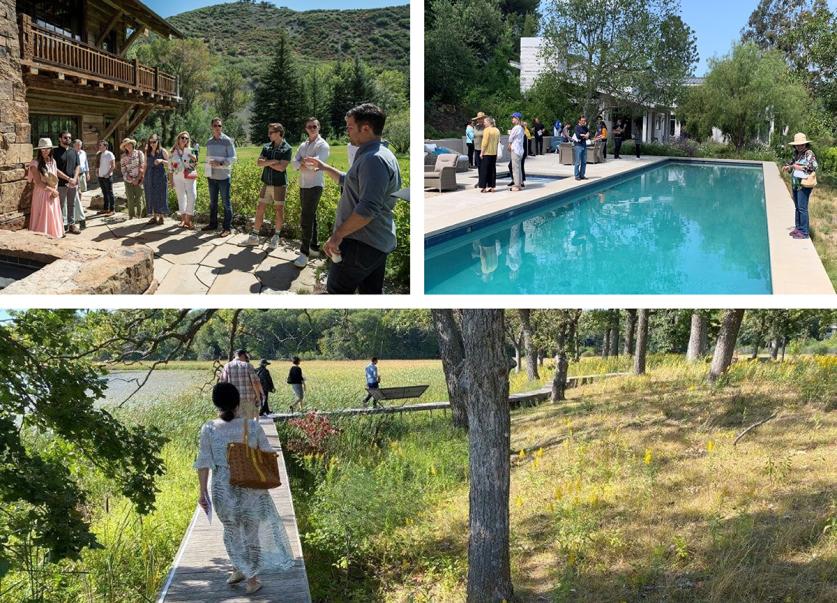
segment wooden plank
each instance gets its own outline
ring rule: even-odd
[[[226,580],[231,568],[223,543],[223,528],[216,516],[209,525],[202,510],[197,509],[156,603],[181,603],[190,602],[213,603],[268,603],[278,601],[290,603],[311,603],[310,589],[304,562],[286,466],[274,421],[267,419],[260,419],[261,424],[271,444],[279,453],[279,464],[282,486],[271,490],[270,494],[282,519],[295,563],[288,571],[271,572],[258,576],[264,587],[255,595],[245,595],[243,583],[236,586],[227,585]]]

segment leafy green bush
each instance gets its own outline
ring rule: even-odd
[[[837,176],[837,147],[830,147],[820,151],[817,158],[819,165],[819,169],[826,174]]]

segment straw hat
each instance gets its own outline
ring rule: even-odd
[[[791,146],[804,145],[810,143],[805,134],[800,132],[795,134],[793,142],[789,143],[785,146]]]
[[[485,112],[479,111],[475,117],[471,119],[482,119],[486,117],[486,114],[484,113]]]
[[[47,137],[43,137],[45,138],[40,138],[38,144],[34,149],[35,150],[46,149],[44,148],[52,149],[56,147],[52,143],[51,139]]]
[[[137,144],[136,140],[128,137],[124,138],[120,145],[120,150],[125,150],[125,147],[129,144],[133,144],[135,148]]]

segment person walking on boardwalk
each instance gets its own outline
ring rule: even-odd
[[[587,151],[587,142],[590,137],[586,116],[582,115],[575,127],[573,136],[574,148],[574,175],[576,180],[586,180]]]
[[[393,213],[396,200],[393,196],[401,187],[400,167],[396,158],[381,139],[386,117],[384,111],[374,104],[364,103],[349,110],[345,116],[348,138],[359,147],[349,172],[344,173],[326,164],[316,157],[306,157],[305,162],[309,167],[322,170],[343,187],[337,209],[333,233],[322,248],[332,260],[327,279],[327,291],[331,294],[382,294],[387,257],[396,248],[396,229]]]
[[[289,407],[291,412],[297,411],[301,411],[303,403],[305,387],[305,381],[300,364],[300,359],[297,355],[292,358],[292,365],[289,370],[287,382],[291,387],[294,396],[294,400]]]
[[[267,571],[290,569],[294,564],[292,550],[280,516],[268,490],[235,486],[230,483],[230,470],[227,459],[227,447],[229,443],[242,441],[245,435],[244,426],[248,420],[248,446],[268,452],[274,451],[258,421],[241,418],[237,413],[240,402],[239,391],[231,383],[217,383],[213,389],[212,400],[219,412],[217,418],[204,424],[200,432],[198,454],[193,467],[197,470],[200,492],[198,504],[207,513],[212,505],[223,526],[223,542],[233,568],[226,582],[231,585],[246,581],[246,594],[253,594],[263,586],[257,577]],[[209,476],[212,471],[211,499],[209,493]]]
[[[240,395],[241,408],[239,408],[240,416],[251,419],[256,418],[261,407],[262,395],[262,390],[260,381],[249,361],[249,357],[246,349],[239,349],[235,351],[234,358],[223,367],[219,381],[233,384],[237,389]]]
[[[792,160],[783,167],[783,171],[791,174],[792,196],[795,208],[795,228],[788,234],[795,239],[808,239],[810,235],[809,230],[809,213],[808,209],[811,192],[816,185],[816,179],[815,175],[818,168],[817,160],[811,148],[810,142],[804,133],[796,133],[791,144],[794,150]]]
[[[378,357],[372,357],[369,365],[366,366],[365,371],[366,386],[368,391],[367,397],[363,401],[364,408],[367,406],[369,401],[372,400],[373,408],[380,406],[380,405],[371,390],[379,390],[380,378],[377,367],[378,361]]]
[[[142,217],[145,213],[145,207],[144,192],[142,184],[145,172],[145,154],[136,147],[136,140],[129,138],[124,138],[120,146],[121,153],[120,166],[125,186],[127,208],[130,219]]]
[[[170,151],[169,169],[172,183],[177,198],[179,215],[181,221],[178,226],[190,230],[194,228],[193,223],[197,192],[197,153],[190,148],[191,139],[187,130],[178,134],[175,144]]]
[[[310,168],[303,161],[308,157],[316,157],[325,164],[331,151],[329,145],[320,135],[320,123],[318,119],[310,116],[306,122],[305,127],[308,139],[300,145],[294,158],[293,165],[299,172],[301,242],[299,255],[293,263],[299,268],[304,268],[307,264],[309,257],[319,257],[317,210],[324,188],[324,179],[322,171]]]
[[[232,215],[232,209],[230,197],[232,164],[236,161],[236,152],[233,140],[223,133],[223,123],[221,118],[217,117],[212,120],[212,135],[206,144],[206,172],[210,197],[209,224],[202,229],[202,231],[216,231],[218,227],[218,197],[221,197],[224,207],[223,227],[219,236],[224,237],[231,235]]]
[[[268,394],[275,392],[275,389],[272,377],[267,366],[271,364],[268,360],[263,358],[260,362],[260,367],[255,371],[262,388],[262,401],[259,415],[263,416],[271,414],[268,402]]]
[[[284,140],[285,129],[281,123],[270,123],[268,127],[268,136],[270,141],[263,146],[257,162],[258,167],[262,167],[261,181],[262,183],[254,223],[253,230],[243,244],[251,247],[259,244],[259,235],[268,203],[272,204],[274,208],[274,233],[267,246],[274,249],[278,246],[280,239],[280,232],[284,223],[284,210],[287,188],[287,178],[286,171],[292,157],[292,146]]]
[[[52,238],[60,238],[64,237],[64,231],[58,187],[58,169],[53,154],[54,147],[50,138],[41,138],[36,148],[37,156],[28,166],[27,180],[33,184],[29,230],[42,233]]]
[[[148,139],[145,147],[146,165],[146,174],[143,182],[148,214],[150,218],[147,224],[163,224],[164,218],[169,213],[168,204],[168,181],[166,173],[169,161],[169,155],[166,149],[161,148],[157,134],[152,134]]]

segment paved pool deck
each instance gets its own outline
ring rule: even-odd
[[[587,165],[587,181],[577,181],[573,178],[573,165],[560,165],[556,154],[526,157],[526,176],[543,176],[561,179],[528,183],[523,191],[511,192],[506,186],[508,178],[499,181],[495,193],[481,193],[474,186],[477,181],[476,169],[457,174],[458,190],[441,193],[425,190],[425,203],[424,230],[426,238],[514,210],[525,210],[527,206],[559,193],[590,186],[607,179],[613,179],[671,159],[667,157],[648,156],[640,158],[624,156],[617,160],[609,157],[605,163]],[[765,196],[772,286],[774,295],[834,295],[834,289],[812,242],[790,238],[789,233],[794,227],[794,203],[776,164],[769,162],[711,159],[696,159],[696,161],[761,165],[764,173]],[[498,171],[504,173],[506,162],[501,162]],[[685,161],[693,160],[688,158],[676,158]]]

